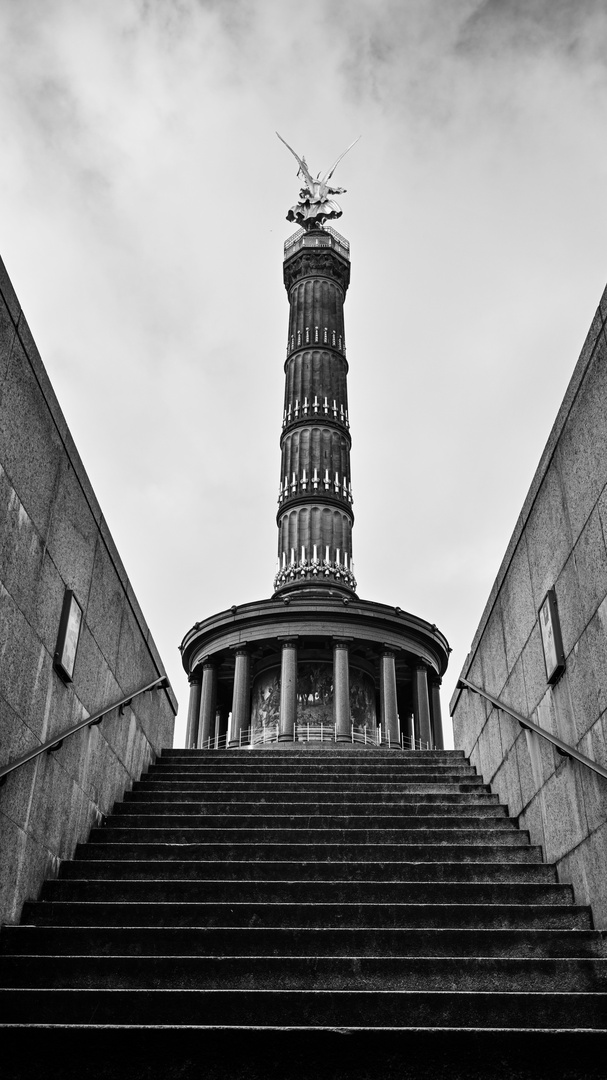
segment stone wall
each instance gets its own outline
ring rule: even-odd
[[[597,312],[494,585],[461,676],[475,683],[602,765],[607,766],[607,386],[606,291]],[[560,881],[573,883],[577,902],[592,904],[596,925],[607,927],[607,781],[580,764],[560,756],[542,737],[526,731],[513,719],[468,691],[456,692],[452,700],[455,746],[462,748],[531,834],[532,842],[542,845],[547,860],[557,864]],[[566,662],[565,672],[555,684],[548,686],[537,609],[551,587],[555,587]]]
[[[4,764],[163,674],[164,669],[117,552],[5,270],[0,261],[0,764]],[[72,857],[76,845],[155,756],[159,749],[172,743],[176,703],[171,691],[160,690],[137,698],[121,717],[116,710],[98,726],[86,729],[66,741],[58,751],[45,753],[8,776],[0,791],[0,920],[17,921],[24,899],[36,896],[45,877],[56,871],[61,859]],[[72,589],[84,612],[73,682],[65,684],[52,666],[65,589]]]

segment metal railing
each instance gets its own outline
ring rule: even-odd
[[[266,728],[253,732],[250,726],[240,731],[238,737],[229,739],[227,734],[208,737],[206,745],[201,748],[207,750],[248,748],[274,744],[279,742],[308,743],[333,743],[346,744],[346,740],[340,737],[333,724],[319,724],[297,723],[294,728],[292,740],[282,737],[276,727]],[[411,739],[403,733],[399,739],[392,738],[390,733],[385,733],[379,728],[365,726],[362,732],[351,725],[349,741],[352,745],[419,751],[432,749],[429,743]]]
[[[463,678],[459,678],[456,689],[466,689],[483,697],[487,700],[496,708],[506,713],[515,719],[525,728],[534,732],[552,744],[560,755],[577,761],[607,780],[607,769],[591,759],[550,732],[538,725],[483,689]]]
[[[56,751],[60,748],[65,740],[82,729],[98,725],[104,717],[116,709],[118,709],[121,716],[125,708],[129,706],[135,698],[146,692],[164,688],[169,688],[170,684],[167,676],[163,676],[133,692],[74,725],[60,734],[55,736],[5,765],[0,767],[0,785],[5,782],[7,775],[44,753]]]
[[[335,230],[325,225],[321,231],[328,237],[324,241],[322,234],[318,231],[311,233],[302,228],[286,240],[284,244],[284,255],[290,254],[302,247],[336,247],[348,260],[350,256],[350,243]]]

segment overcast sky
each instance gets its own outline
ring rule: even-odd
[[[316,172],[327,167],[358,134],[363,136],[335,174],[344,215],[335,225],[352,244],[352,281],[346,303],[354,508],[354,559],[360,597],[397,605],[438,624],[454,648],[444,686],[444,712],[607,278],[607,4],[600,0],[122,0],[0,0],[0,250],[181,705],[181,733],[188,707],[177,644],[193,623],[231,605],[270,596],[276,560],[276,505],[288,306],[282,280],[282,243],[293,231],[284,214],[297,197],[296,163],[273,133],[278,130]]]

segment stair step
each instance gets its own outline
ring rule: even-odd
[[[76,860],[135,860],[139,859],[168,861],[191,859],[223,862],[256,863],[263,861],[274,861],[281,863],[295,859],[300,863],[312,862],[357,864],[390,862],[394,865],[410,863],[457,862],[480,862],[504,864],[519,863],[541,863],[541,850],[534,846],[515,847],[504,844],[402,844],[320,843],[273,843],[263,840],[254,844],[231,842],[226,838],[224,843],[159,843],[93,842],[77,845]]]
[[[43,926],[5,927],[0,936],[0,952],[9,955],[32,955],[174,956],[263,956],[440,957],[599,958],[605,955],[605,944],[599,932],[588,930],[535,929],[423,928],[408,929],[388,926],[330,927],[320,924],[313,927],[283,925],[280,905],[275,905],[275,923],[262,926],[156,927]],[[316,912],[324,915],[325,908]]]
[[[249,890],[238,882],[205,882],[206,901],[166,902],[160,901],[60,900],[29,902],[24,908],[23,923],[44,926],[105,926],[202,927],[224,925],[241,927],[282,925],[300,927],[309,926],[427,928],[514,928],[591,930],[590,909],[573,905],[566,886],[553,886],[540,895],[536,886],[526,902],[515,903],[509,892],[502,902],[477,898],[469,903],[447,897],[445,902],[402,902],[402,889],[393,897],[389,886],[382,890],[383,903],[367,882],[359,888],[328,883],[255,882]]]
[[[293,778],[297,780],[326,782],[336,780],[353,783],[361,781],[382,782],[402,781],[429,782],[474,778],[479,779],[475,768],[465,763],[458,765],[408,765],[376,766],[363,764],[339,765],[325,763],[312,765],[304,762],[297,763],[291,761],[287,763],[246,766],[214,765],[207,763],[193,763],[187,762],[161,763],[150,765],[142,777],[143,780],[164,776],[173,779],[225,779],[225,783],[249,779],[253,776],[257,779],[286,781]]]
[[[448,794],[452,792],[488,792],[488,787],[479,776],[443,778],[425,782],[412,779],[376,780],[365,779],[358,782],[339,778],[331,779],[250,779],[245,776],[228,780],[219,774],[212,777],[197,778],[193,777],[166,776],[161,774],[150,776],[134,782],[133,790],[157,791],[186,790],[205,794],[215,790],[227,799],[240,791],[269,793],[273,796],[278,793],[291,795],[294,791],[320,798],[326,794],[333,796],[340,792],[358,796],[384,794]]]
[[[554,868],[541,863],[459,862],[403,863],[399,862],[353,863],[343,860],[336,862],[314,861],[214,860],[184,857],[183,848],[177,847],[170,859],[154,858],[113,859],[109,857],[96,860],[90,851],[85,852],[87,858],[62,864],[59,880],[143,879],[184,880],[202,883],[219,879],[247,881],[262,879],[272,880],[373,881],[399,882],[406,886],[410,883],[421,882],[436,886],[448,882],[472,883],[481,882],[553,882],[555,878]]]
[[[237,876],[226,880],[226,868],[218,864],[215,880],[204,879],[118,878],[77,879],[67,878],[45,882],[42,894],[43,900],[103,900],[137,902],[146,900],[179,903],[196,902],[207,898],[208,889],[218,882],[225,882],[226,889],[233,888],[240,897],[246,895],[247,880]],[[485,881],[456,882],[447,880],[402,882],[397,874],[393,877],[394,884],[399,886],[398,900],[408,903],[518,904],[531,903],[570,904],[572,897],[567,887],[542,882],[539,873],[535,882],[530,874],[526,880],[493,881],[489,878]],[[249,880],[249,898],[254,901],[259,881],[252,866]],[[357,880],[344,875],[341,882],[365,887],[375,884],[367,877]],[[293,876],[288,880],[277,875],[276,882],[291,881],[298,893],[308,883]],[[376,881],[382,885],[386,882],[385,874],[378,873]],[[315,883],[325,883],[320,867]],[[382,896],[389,890],[380,889]],[[257,867],[257,875],[264,870]],[[240,883],[241,889],[236,888],[236,883]],[[293,864],[292,875],[297,864]]]
[[[242,814],[236,813],[209,813],[194,806],[167,804],[160,810],[151,801],[143,807],[135,802],[125,802],[122,806],[114,807],[107,821],[107,828],[153,828],[190,827],[195,821],[201,829],[250,829],[258,834],[260,828],[292,828],[298,831],[309,828],[336,829],[372,829],[379,832],[389,828],[398,833],[411,829],[419,834],[422,829],[462,829],[475,833],[480,829],[508,833],[518,828],[513,818],[488,814],[415,814],[379,813],[370,818],[368,814],[278,813],[269,808],[264,812]],[[488,812],[491,807],[482,807]]]
[[[112,843],[244,845],[259,846],[260,840],[265,844],[299,847],[304,841],[306,845],[367,845],[376,850],[388,845],[419,846],[420,841],[432,846],[438,845],[487,846],[529,847],[529,833],[512,827],[489,830],[480,827],[464,829],[431,828],[427,826],[418,829],[376,827],[376,822],[369,823],[366,828],[346,827],[340,828],[318,825],[314,819],[308,819],[305,826],[278,826],[270,816],[267,826],[246,827],[231,825],[216,826],[171,823],[167,826],[130,821],[126,823],[110,819],[105,826],[91,829],[89,843],[106,845]]]
[[[257,768],[262,765],[323,765],[358,765],[360,761],[365,767],[384,768],[396,761],[403,765],[462,765],[471,766],[461,750],[420,750],[412,751],[392,750],[367,745],[367,747],[351,746],[337,747],[325,742],[322,748],[308,744],[299,744],[301,748],[289,746],[285,752],[275,745],[267,748],[256,746],[254,750],[228,751],[187,750],[177,747],[162,751],[155,764],[170,764],[174,761],[199,762],[213,766],[222,765]]]
[[[17,988],[54,988],[219,989],[319,989],[442,991],[447,985],[451,993],[468,990],[487,990],[538,992],[550,991],[595,993],[607,989],[607,965],[600,959],[504,958],[466,957],[331,956],[251,955],[241,956],[134,956],[62,955],[59,962],[57,956],[3,955],[0,975],[1,985]]]
[[[26,1023],[35,1015],[38,1024],[197,1025],[231,1027],[252,1026],[264,1028],[320,1026],[334,1028],[442,1027],[554,1029],[605,1029],[607,998],[603,993],[573,992],[433,991],[411,991],[375,988],[370,990],[337,989],[312,991],[274,990],[159,990],[78,989],[21,989],[0,991],[0,1013],[5,1024]]]
[[[467,805],[497,807],[501,805],[497,795],[487,790],[473,790],[457,791],[452,788],[442,792],[424,789],[416,793],[403,794],[399,791],[382,791],[372,792],[345,790],[341,791],[331,788],[327,791],[301,792],[292,784],[283,792],[278,792],[274,789],[261,793],[252,801],[248,787],[226,793],[219,788],[214,791],[206,790],[202,785],[180,784],[167,784],[162,787],[135,783],[133,790],[124,794],[125,801],[159,802],[189,802],[200,804],[221,806],[236,803],[262,807],[282,805],[287,797],[290,804],[304,803],[316,808],[337,807],[346,804],[351,806],[353,799],[357,808],[372,808],[379,805],[398,807],[434,805],[459,807]],[[279,799],[280,793],[286,798]]]
[[[187,825],[194,818],[202,818],[205,827],[220,827],[226,824],[254,828],[260,821],[273,820],[280,824],[292,823],[299,826],[312,820],[315,826],[348,823],[355,827],[380,827],[384,824],[396,827],[413,828],[442,827],[476,828],[479,822],[483,828],[517,828],[517,821],[506,815],[505,808],[492,805],[448,804],[431,804],[420,807],[415,804],[390,808],[383,804],[377,804],[370,813],[362,814],[358,803],[330,804],[335,808],[328,811],[314,803],[241,804],[235,814],[231,805],[218,814],[217,803],[195,802],[159,802],[138,800],[115,804],[108,822],[117,822],[124,817],[151,818],[160,821],[164,818],[176,825],[182,818]],[[414,813],[409,812],[414,806],[418,807]]]
[[[161,1024],[155,1027],[134,1024],[87,1026],[0,1025],[4,1053],[3,1074],[7,1080],[44,1076],[44,1080],[75,1080],[90,1075],[93,1061],[96,1080],[108,1080],[125,1076],[125,1060],[131,1080],[145,1080],[162,1075],[163,1080],[199,1080],[201,1073],[201,1040],[204,1045],[204,1080],[225,1080],[226,1076],[244,1080],[346,1080],[448,1080],[517,1080],[534,1075],[561,1080],[604,1080],[607,1039],[606,1031],[568,1028],[529,1030],[513,1025],[506,1029],[470,1027],[370,1027],[284,1025],[257,1027],[253,1025],[204,1025],[199,1019],[196,1024],[172,1028]]]

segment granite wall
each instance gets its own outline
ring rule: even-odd
[[[4,764],[163,674],[164,669],[105,522],[5,270],[0,261],[0,764]],[[36,896],[44,879],[58,870],[60,859],[72,857],[76,845],[156,755],[159,749],[172,743],[176,703],[171,690],[161,690],[139,696],[121,717],[116,709],[98,726],[86,729],[66,741],[58,751],[44,754],[9,775],[0,790],[0,921],[17,922],[24,899]],[[52,666],[65,588],[72,589],[84,612],[73,682],[64,683]]]
[[[461,675],[607,767],[607,383],[607,289],[602,299],[506,553]],[[452,698],[455,746],[463,749],[531,835],[532,842],[542,845],[546,859],[557,864],[560,881],[573,883],[578,903],[591,903],[597,926],[607,928],[607,781],[580,764],[560,756],[544,738],[522,729],[517,721],[465,690]],[[564,673],[554,685],[548,685],[538,618],[538,609],[551,587],[555,587],[566,662]]]

